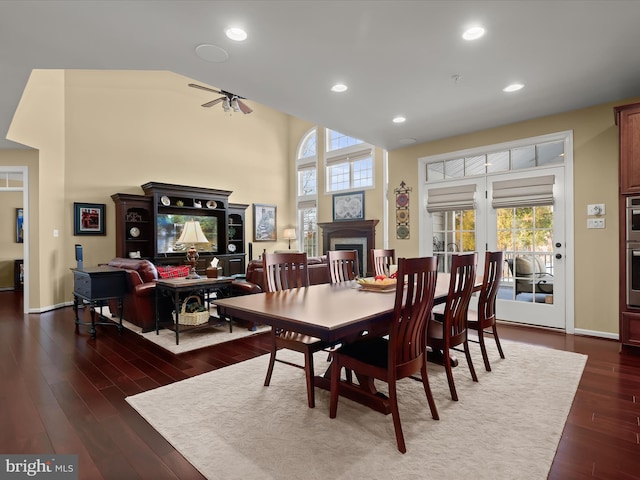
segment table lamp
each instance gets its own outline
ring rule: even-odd
[[[185,278],[188,279],[196,279],[200,278],[196,271],[196,263],[199,256],[195,244],[200,243],[209,243],[201,228],[199,221],[187,220],[176,243],[191,244],[191,245],[186,254],[187,261],[191,264],[191,269],[189,273]]]
[[[295,240],[297,238],[296,236],[296,232],[295,228],[288,228],[283,230],[283,237],[284,239],[288,239],[289,243],[289,251],[291,248],[291,240]]]

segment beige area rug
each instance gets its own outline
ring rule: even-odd
[[[233,331],[229,333],[229,325],[225,322],[218,326],[205,327],[185,332],[181,332],[179,336],[179,344],[176,346],[176,339],[174,330],[164,329],[160,329],[158,335],[154,330],[150,332],[142,333],[142,328],[123,319],[123,326],[129,330],[175,354],[179,354],[234,340],[270,330],[270,326],[260,326],[254,331],[250,331],[244,326],[233,324]],[[114,322],[118,319],[112,319]]]
[[[504,341],[506,360],[500,360],[494,346],[490,353],[493,372],[484,371],[478,346],[471,346],[480,383],[472,382],[462,353],[461,365],[454,372],[460,402],[451,402],[443,367],[429,364],[430,381],[440,415],[439,422],[431,418],[421,383],[408,379],[399,382],[399,407],[407,448],[405,455],[397,451],[392,419],[341,397],[336,420],[328,417],[329,392],[316,388],[316,409],[308,409],[303,371],[277,363],[269,388],[262,386],[269,356],[263,356],[127,398],[128,402],[208,479],[232,480],[364,479],[453,479],[522,480],[546,479],[587,358],[583,355]],[[326,368],[326,354],[319,353],[316,360],[317,369]],[[279,355],[300,360],[301,355],[283,350]]]

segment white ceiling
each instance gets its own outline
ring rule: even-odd
[[[0,5],[0,149],[21,147],[4,139],[31,69],[114,69],[169,70],[248,98],[247,103],[257,109],[255,102],[359,138],[389,150],[403,146],[403,138],[421,142],[640,95],[640,0],[505,1],[328,1],[188,1],[57,1],[1,0]],[[229,59],[221,64],[204,61],[195,54],[195,46],[212,43],[228,51]],[[467,26],[480,22],[488,33],[475,43],[462,40],[461,34]],[[232,24],[244,27],[250,36],[244,43],[235,43],[225,37],[224,28]],[[193,102],[203,103],[216,97],[192,88]],[[504,94],[502,88],[516,80],[526,87],[517,93]],[[343,94],[330,93],[330,86],[339,81],[348,84],[349,90]],[[399,114],[408,120],[399,126],[390,121]]]

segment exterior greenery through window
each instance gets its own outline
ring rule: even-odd
[[[471,252],[476,251],[475,210],[459,210],[455,211],[433,212],[433,249],[434,255],[438,257],[438,267],[439,271],[449,272],[451,264],[451,255],[456,253]]]

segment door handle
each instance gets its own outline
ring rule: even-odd
[[[557,259],[561,259],[562,257],[562,255],[560,254],[556,254],[555,257]]]

